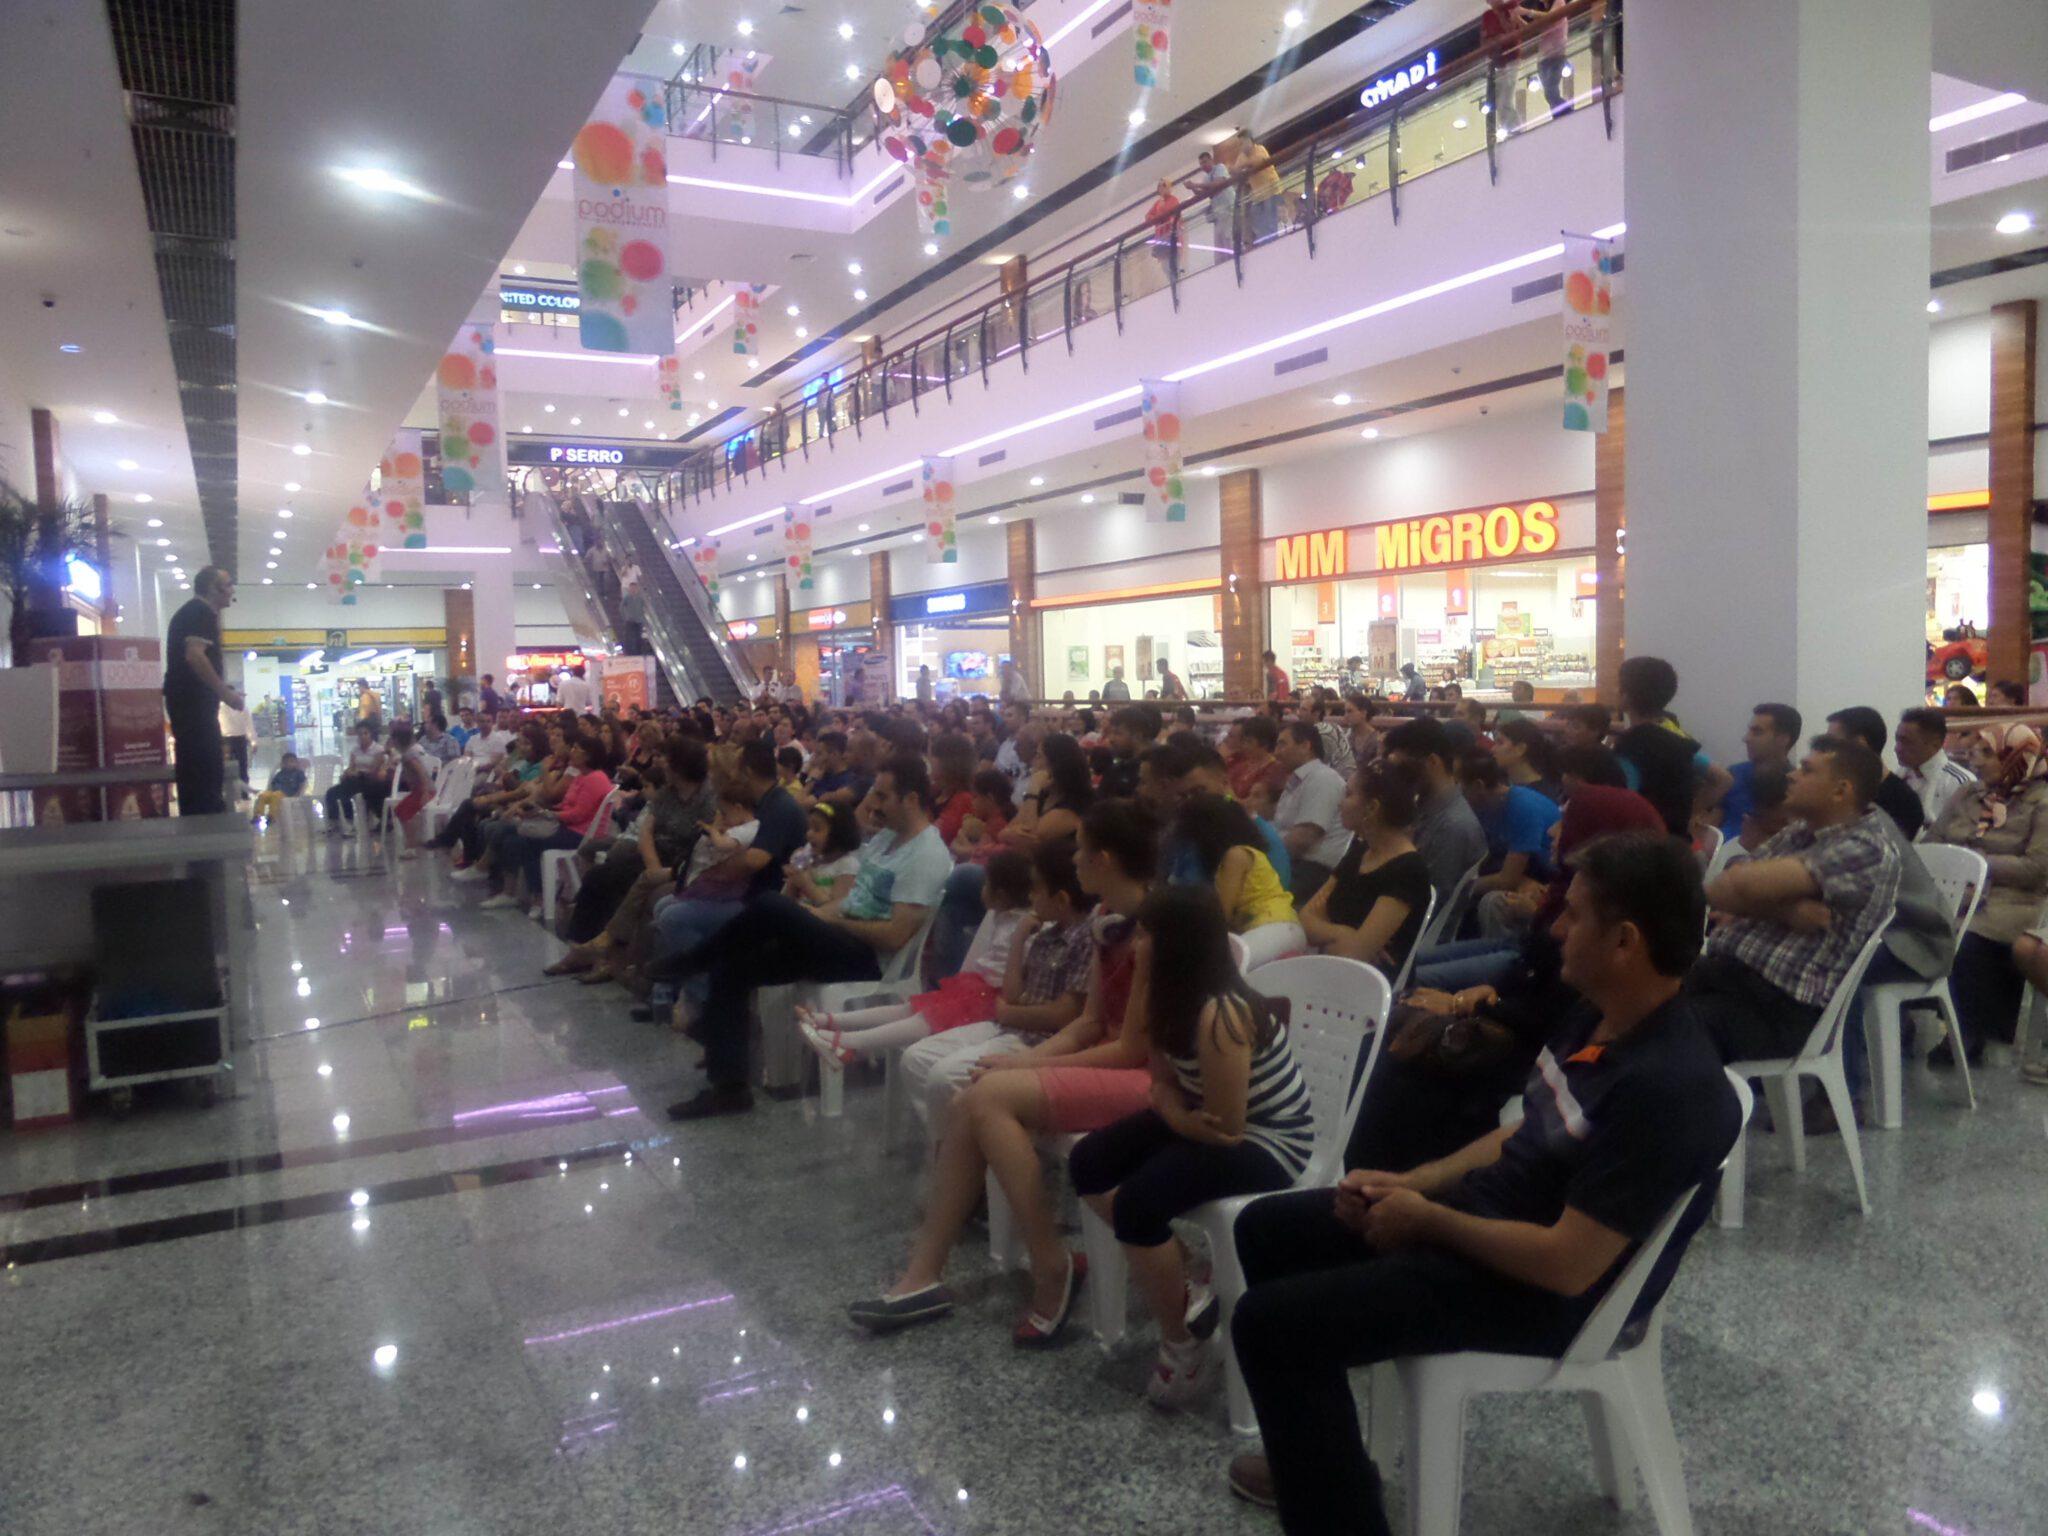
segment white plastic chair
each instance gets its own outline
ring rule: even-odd
[[[470,795],[474,787],[476,764],[473,758],[461,757],[448,764],[438,780],[435,793],[422,812],[422,831],[424,837],[430,838],[438,834],[441,827]]]
[[[1250,954],[1249,947],[1241,936],[1231,933],[1227,938],[1234,965],[1240,975],[1246,974],[1246,967]]]
[[[1418,929],[1416,939],[1411,945],[1392,983],[1392,994],[1398,998],[1408,987],[1418,954],[1424,946],[1436,911],[1436,897],[1433,888],[1430,892],[1422,923]]]
[[[1745,1079],[1763,1079],[1777,1130],[1789,1142],[1794,1172],[1804,1172],[1806,1155],[1802,1108],[1796,1085],[1803,1076],[1819,1080],[1834,1111],[1854,1181],[1860,1210],[1866,1217],[1870,1212],[1857,1129],[1843,1065],[1843,1037],[1848,1008],[1880,946],[1893,912],[1887,909],[1820,1015],[1799,1055],[1787,1058],[1729,1062],[1728,1071]],[[1719,1226],[1734,1228],[1742,1227],[1746,1177],[1746,1132],[1728,1159],[1714,1216]]]
[[[1697,836],[1698,845],[1695,851],[1702,862],[1703,867],[1710,867],[1726,839],[1721,828],[1715,825],[1708,825],[1700,830]]]
[[[1916,1004],[1932,1004],[1942,1017],[1944,1036],[1950,1041],[1970,1108],[1976,1109],[1976,1100],[1946,972],[1932,982],[1913,979],[1867,984],[1863,989],[1863,1019],[1879,1126],[1892,1130],[1902,1124],[1902,1027],[1907,1009]],[[1941,894],[1954,922],[1955,934],[1949,957],[1951,963],[1988,884],[1988,862],[1982,854],[1958,845],[1923,842],[1915,850]]]
[[[1650,1238],[1643,1242],[1561,1357],[1554,1359],[1474,1351],[1402,1358],[1392,1363],[1406,1411],[1405,1466],[1410,1536],[1456,1536],[1460,1522],[1466,1400],[1482,1393],[1565,1391],[1579,1394],[1591,1434],[1596,1472],[1605,1495],[1623,1511],[1635,1505],[1634,1471],[1640,1470],[1660,1536],[1692,1536],[1681,1454],[1666,1398],[1661,1359],[1661,1334],[1668,1289],[1639,1329],[1628,1330],[1629,1318],[1686,1212],[1702,1190],[1696,1185],[1675,1200]],[[1743,1117],[1729,1164],[1738,1156],[1754,1100],[1733,1067],[1729,1072]],[[1384,1391],[1385,1366],[1374,1373],[1374,1440],[1383,1447],[1387,1429],[1377,1411],[1391,1396]]]
[[[573,899],[580,887],[581,877],[577,849],[549,849],[541,855],[541,922],[550,922],[560,899]],[[602,799],[586,837],[601,839],[609,834],[613,809],[622,791],[615,788]]]
[[[1464,872],[1440,906],[1433,906],[1432,916],[1418,937],[1411,959],[1415,951],[1426,951],[1454,939],[1481,867],[1481,860]]]
[[[853,998],[904,1001],[921,990],[920,961],[940,907],[934,902],[915,934],[891,955],[879,980],[805,985],[791,989],[785,1016],[788,1030],[794,1033],[794,1006],[799,1000],[816,1012],[843,1010]],[[901,1059],[904,1047],[895,1047],[884,1052],[884,1146],[894,1146],[906,1099]],[[837,1118],[843,1115],[845,1064],[804,1051],[818,1061],[821,1117]],[[764,1000],[763,1015],[765,1028],[768,1011]]]
[[[1739,856],[1747,856],[1747,851],[1738,840],[1723,837],[1716,845],[1705,866],[1702,884],[1711,884]]]
[[[404,758],[394,760],[387,791],[378,815],[378,834],[380,838],[388,838],[394,815],[395,806],[400,798],[404,769]],[[359,818],[364,810],[362,797],[358,796]],[[367,818],[364,817],[360,824],[367,828]]]

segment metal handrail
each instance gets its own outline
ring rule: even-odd
[[[556,543],[555,558],[549,574],[558,574],[567,585],[557,585],[573,629],[581,641],[593,645],[608,645],[610,628],[589,587],[589,576],[571,542],[555,496],[543,485],[536,484],[537,471],[528,470],[520,495],[520,512],[536,511]]]
[[[907,399],[913,405],[937,383],[950,395],[952,382],[983,365],[963,352],[956,370],[951,341],[966,326],[1003,332],[1002,310],[1010,309],[1017,294],[1005,293],[845,375],[828,394],[811,381],[782,399],[764,421],[711,445],[670,473],[671,502],[702,497],[721,468],[729,485],[735,444],[755,443],[739,475],[835,434],[836,429]],[[1503,101],[1496,88],[1504,58],[1541,58],[1542,36],[1560,24],[1569,28],[1566,49],[1598,54],[1597,75],[1579,107],[1623,84],[1608,40],[1619,20],[1605,0],[1576,0],[1558,14],[1473,50],[1439,71],[1431,91],[1401,95],[1361,113],[1339,128],[1320,130],[1302,149],[1271,157],[1282,188],[1263,203],[1276,209],[1290,187],[1310,186],[1318,196],[1331,177],[1315,177],[1310,156],[1323,156],[1333,163],[1382,147],[1373,142],[1384,132],[1384,174],[1389,210],[1398,222],[1399,186],[1427,172],[1397,165],[1403,141],[1397,125],[1483,82],[1483,112],[1496,121]],[[1126,267],[1151,247],[1149,220],[1029,280],[1024,291],[1049,298],[1055,284],[1063,290],[1060,311],[1070,347],[1073,326],[1100,316],[1089,284],[1106,256],[1117,321],[1124,305],[1153,291],[1178,291],[1194,273],[1178,261],[1158,285],[1134,296],[1125,292]],[[1232,264],[1242,284],[1244,250],[1294,232],[1248,228],[1246,190],[1233,181],[1182,201],[1177,212],[1183,228],[1202,218],[1230,241],[1212,265]],[[1372,191],[1308,215],[1297,228],[1310,229],[1339,212],[1379,199]],[[918,372],[919,360],[934,342],[939,343],[942,378],[927,383]],[[848,421],[810,419],[820,398],[845,402]],[[1482,132],[1492,180],[1498,180],[1497,129]],[[892,383],[892,372],[909,369],[908,389]],[[1015,307],[1023,318],[1042,306],[1026,304]],[[1228,216],[1212,212],[1227,195]],[[1014,339],[1001,342],[1001,353],[1012,349]]]
[[[667,131],[671,136],[708,143],[715,162],[722,142],[732,142],[732,136],[721,132],[721,111],[729,124],[736,115],[742,124],[757,124],[760,117],[766,117],[768,143],[759,147],[770,149],[778,167],[788,137],[790,153],[834,160],[840,178],[850,177],[855,147],[853,118],[838,108],[678,78],[668,81],[665,88]],[[755,134],[742,128],[737,141],[752,147]],[[693,100],[702,100],[705,104],[691,116]]]
[[[672,538],[664,536],[664,524],[649,501],[636,497],[631,504],[645,522],[692,612],[741,693],[750,692],[758,681],[750,665],[731,643],[723,620],[712,608],[693,562],[680,561]],[[697,670],[687,645],[679,635],[670,635],[667,615],[648,599],[644,582],[649,573],[642,568],[643,627],[655,646],[658,658],[674,678],[694,678]],[[597,501],[593,525],[598,528],[617,571],[642,562],[642,551],[617,525],[621,501]]]

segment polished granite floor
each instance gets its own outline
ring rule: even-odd
[[[856,1336],[840,1309],[891,1271],[914,1219],[915,1161],[879,1147],[879,1093],[855,1091],[844,1120],[819,1121],[813,1102],[764,1105],[751,1119],[672,1129],[659,1108],[697,1081],[675,1036],[628,1020],[616,994],[538,977],[560,946],[513,912],[487,912],[433,860],[388,865],[351,843],[291,843],[265,835],[252,896],[259,1005],[228,1096],[144,1095],[129,1115],[0,1139],[0,1530],[5,1536],[258,1533],[838,1536],[1277,1531],[1271,1518],[1225,1497],[1222,1467],[1235,1446],[1220,1413],[1166,1419],[1141,1400],[1149,1349],[1141,1336],[1111,1355],[1081,1335],[1051,1358],[1012,1351],[1005,1332],[1021,1293],[972,1247],[959,1267],[967,1304],[952,1322],[889,1341]],[[1820,1142],[1803,1180],[1759,1137],[1746,1230],[1703,1234],[1678,1280],[1666,1364],[1698,1532],[2011,1535],[2048,1529],[2048,1094],[1987,1072],[1974,1115],[1944,1079],[1910,1082],[1904,1131],[1867,1134],[1874,1215],[1856,1215],[1839,1146]],[[1575,1405],[1543,1399],[1483,1401],[1470,1416],[1465,1532],[1646,1532],[1647,1514],[1617,1515],[1600,1501]]]

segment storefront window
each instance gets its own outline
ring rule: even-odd
[[[1961,637],[1953,632],[1972,627],[1980,634],[1988,630],[1989,545],[1982,543],[1931,548],[1927,557],[1927,639],[1932,642]]]
[[[1041,648],[1044,694],[1055,699],[1070,691],[1082,700],[1100,691],[1119,674],[1135,700],[1158,688],[1157,665],[1164,659],[1195,697],[1221,697],[1224,691],[1219,598],[1211,592],[1189,596],[1049,608],[1041,613]]]
[[[930,666],[936,700],[984,695],[993,699],[998,693],[1000,664],[1009,658],[1009,625],[1006,617],[962,621],[944,626],[934,623],[897,625],[896,687],[899,698],[915,699],[920,667]]]

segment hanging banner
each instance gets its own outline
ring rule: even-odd
[[[1608,421],[1609,360],[1616,279],[1617,241],[1564,232],[1563,304],[1564,376],[1563,426],[1567,430],[1605,433]]]
[[[920,160],[917,165],[913,201],[916,209],[920,231],[928,239],[946,238],[950,233],[949,188],[943,175],[933,170],[927,162]]]
[[[336,538],[323,554],[323,569],[328,588],[344,605],[356,605],[358,589],[372,579],[384,541],[383,501],[375,488],[367,485],[349,508]]]
[[[425,496],[424,469],[421,443],[422,433],[417,429],[397,430],[379,465],[377,492],[381,503],[385,543],[406,548],[423,548],[427,543],[424,514]]]
[[[734,321],[732,351],[736,356],[752,356],[758,351],[758,325],[760,301],[767,288],[764,284],[739,285],[734,292]]]
[[[680,361],[674,354],[659,357],[657,368],[658,382],[660,391],[670,410],[679,412],[684,408],[680,380]]]
[[[719,590],[718,563],[721,547],[717,541],[703,541],[694,546],[692,555],[695,572],[702,583],[714,608],[718,602]]]
[[[791,507],[783,513],[785,577],[791,608],[810,605],[796,601],[799,597],[810,593],[813,588],[812,530],[811,515],[808,511]]]
[[[1166,89],[1170,82],[1170,64],[1171,0],[1135,0],[1133,11],[1135,49],[1134,72],[1136,82],[1140,87]]]
[[[1187,515],[1186,496],[1183,476],[1179,384],[1156,380],[1141,380],[1141,410],[1144,440],[1145,492],[1145,515],[1148,522],[1185,522]]]
[[[954,472],[954,460],[949,457],[928,457],[921,460],[921,480],[928,564],[958,563]]]
[[[586,350],[660,355],[673,352],[673,309],[667,259],[668,188],[664,148],[665,115],[659,82],[621,75],[610,82],[591,117],[572,142],[580,342]]]
[[[442,488],[451,493],[483,494],[494,498],[505,496],[505,470],[499,424],[499,400],[492,327],[488,324],[464,324],[437,367]]]

